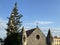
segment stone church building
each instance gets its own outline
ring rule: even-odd
[[[21,34],[22,38],[22,45],[47,45],[46,42],[46,37],[45,36],[41,31],[38,26],[36,28],[26,31],[25,30],[23,26],[21,33],[22,31],[22,36]]]
[[[52,45],[52,44],[51,41],[52,43],[51,38],[52,38],[51,33],[49,28],[48,35],[47,37],[46,37],[41,30],[41,28],[40,30],[38,26],[35,27],[37,28],[31,29],[26,31],[23,26],[21,33],[22,41],[22,43],[20,44],[25,45]]]

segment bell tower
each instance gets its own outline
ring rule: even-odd
[[[22,29],[22,45],[27,45],[27,37],[25,29],[24,31],[24,26]]]

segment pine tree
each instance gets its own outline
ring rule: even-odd
[[[15,3],[15,5],[11,14],[10,18],[8,18],[9,20],[8,25],[7,23],[8,26],[6,30],[7,31],[7,35],[11,34],[12,33],[16,33],[18,30],[20,26],[21,28],[21,21],[20,20],[22,16],[21,14],[19,15],[17,7],[17,3]]]
[[[15,7],[14,7],[12,12],[10,18],[8,17],[9,20],[7,26],[8,26],[6,30],[7,32],[7,36],[4,41],[4,45],[20,45],[21,39],[20,33],[18,31],[21,26],[21,21],[20,20],[22,16],[21,14],[19,15],[17,7],[17,3],[15,3]]]

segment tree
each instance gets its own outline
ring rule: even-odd
[[[5,42],[4,45],[20,45],[21,41],[21,38],[19,33],[13,33],[9,35],[8,35],[4,42]]]
[[[11,14],[10,18],[8,18],[9,20],[8,25],[7,23],[8,27],[6,30],[7,31],[7,35],[9,35],[9,34],[17,32],[18,30],[21,26],[21,21],[20,20],[22,16],[21,14],[19,15],[17,7],[17,3],[15,3],[15,6]]]
[[[17,7],[17,3],[15,3],[15,7],[14,7],[12,12],[10,18],[8,16],[9,21],[8,22],[6,32],[7,30],[7,36],[4,41],[5,42],[4,45],[20,45],[21,39],[20,33],[18,31],[21,26],[22,25],[20,20],[22,16],[21,14],[19,15]]]

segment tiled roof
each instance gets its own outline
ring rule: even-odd
[[[32,29],[26,31],[27,37],[31,34],[32,34],[32,33],[36,28]],[[22,32],[20,32],[20,35],[22,35]]]
[[[32,33],[36,28],[32,29],[26,31],[27,37],[31,34],[32,34]]]

